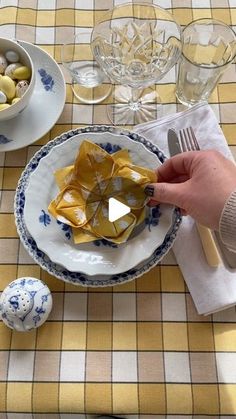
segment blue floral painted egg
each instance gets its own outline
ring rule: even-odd
[[[37,278],[27,277],[19,278],[11,282],[3,291],[0,298],[0,315],[4,323],[9,327],[18,331],[28,331],[38,327],[44,323],[50,314],[52,307],[52,298],[51,293],[47,285]]]

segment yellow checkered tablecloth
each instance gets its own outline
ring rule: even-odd
[[[18,333],[9,329],[1,322],[0,327],[0,419],[57,418],[65,419],[82,418],[87,414],[116,414],[131,418],[148,419],[152,417],[170,418],[174,416],[185,418],[210,416],[214,418],[236,416],[236,313],[234,307],[211,316],[203,317],[198,315],[179,269],[171,253],[155,268],[137,280],[111,288],[85,288],[67,284],[50,276],[33,262],[20,243],[15,227],[13,211],[13,200],[18,179],[28,160],[40,147],[59,134],[72,128],[97,123],[108,124],[104,102],[95,106],[78,103],[72,94],[68,78],[66,105],[60,118],[50,132],[34,144],[19,150],[0,154],[0,278],[1,290],[16,277],[31,276],[40,278],[47,283],[53,294],[53,310],[47,322],[38,329],[27,333]],[[1,0],[0,5],[0,36],[21,39],[38,45],[60,62],[60,47],[66,38],[73,35],[75,28],[91,28],[106,9],[124,1],[116,0]],[[236,28],[236,0],[156,0],[155,3],[171,11],[182,26],[194,19],[202,17],[213,17],[222,20]],[[236,145],[236,72],[233,64],[213,94],[210,101],[233,152]],[[175,101],[175,68],[158,88],[165,103],[164,108],[166,113],[175,112],[181,108]]]

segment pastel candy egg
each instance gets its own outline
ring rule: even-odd
[[[19,54],[17,52],[10,50],[6,52],[5,55],[5,56],[8,61],[8,62],[13,63],[15,63],[19,61]]]
[[[26,80],[22,80],[18,82],[16,86],[16,97],[21,98],[24,94],[28,88],[29,84],[30,83]]]
[[[19,80],[25,80],[30,78],[31,73],[30,69],[26,66],[22,66],[17,68],[13,71],[13,78],[15,78]]]
[[[10,77],[6,76],[2,76],[0,79],[0,90],[8,97],[6,98],[10,100],[13,99],[15,96],[15,84],[13,80]]]
[[[7,102],[7,98],[5,94],[1,91],[0,92],[0,104],[3,104]]]
[[[0,54],[0,73],[3,74],[8,64],[6,59],[4,55]]]
[[[14,63],[10,64],[6,67],[5,72],[4,74],[9,77],[13,79],[14,77],[13,78],[13,73],[17,68],[22,67],[22,64],[20,63]]]
[[[12,105],[16,103],[20,100],[20,97],[15,97],[12,101],[11,103]]]
[[[10,105],[6,103],[4,104],[0,104],[0,111],[1,111],[10,107]]]

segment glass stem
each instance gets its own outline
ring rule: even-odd
[[[131,91],[131,98],[129,102],[129,105],[134,111],[139,109],[142,102],[140,98],[141,98],[142,94],[143,88],[132,88]]]

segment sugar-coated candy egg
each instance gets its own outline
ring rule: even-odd
[[[0,73],[3,74],[8,64],[6,59],[4,55],[2,54],[0,54]]]
[[[5,55],[5,56],[8,61],[8,62],[13,63],[15,63],[19,61],[19,54],[17,52],[10,50],[6,52]]]
[[[12,105],[16,103],[20,100],[20,97],[15,97],[12,101],[11,103]]]
[[[22,67],[22,64],[18,62],[17,63],[13,63],[8,65],[5,70],[5,73],[4,74],[9,77],[13,79],[14,78],[13,73],[17,68]]]
[[[2,76],[0,79],[0,90],[8,97],[6,98],[10,100],[13,99],[15,96],[15,84],[13,80],[10,77],[6,76]]]
[[[18,82],[16,86],[16,97],[21,98],[23,96],[27,89],[29,85],[29,82],[26,80],[22,80]]]
[[[19,80],[25,80],[30,78],[31,73],[30,69],[26,66],[16,68],[13,72],[13,78],[15,78]]]
[[[4,104],[0,104],[0,111],[6,109],[10,107],[10,105],[6,103]]]
[[[0,104],[3,104],[7,102],[7,98],[5,94],[5,92],[4,94],[1,90],[0,93]]]

